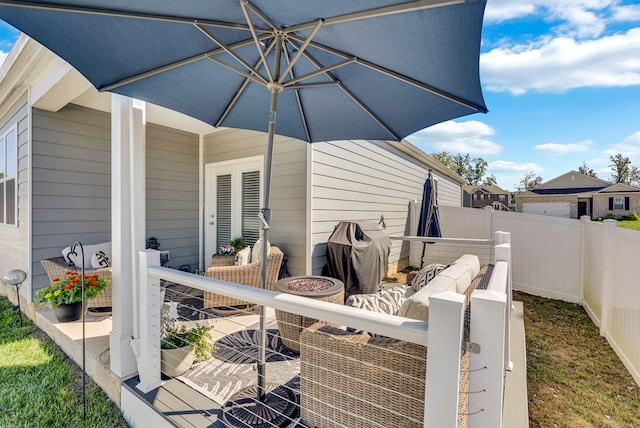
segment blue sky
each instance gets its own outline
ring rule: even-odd
[[[436,125],[414,134],[406,139],[428,153],[446,150],[453,153],[469,153],[474,157],[481,157],[489,163],[488,173],[496,176],[500,187],[514,191],[523,175],[532,171],[547,181],[582,165],[583,161],[603,179],[609,179],[611,171],[609,156],[620,152],[640,167],[640,2],[627,0],[488,0],[484,24],[480,63],[481,82],[489,113],[473,115]],[[0,23],[0,63],[9,51],[19,33],[6,25]]]

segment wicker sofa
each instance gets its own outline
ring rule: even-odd
[[[318,322],[302,331],[300,361],[301,419],[310,428],[344,427],[355,428],[371,427],[371,421],[376,421],[376,427],[423,427],[427,347],[390,338],[372,337],[366,333],[354,333]],[[468,301],[472,291],[477,288],[486,288],[493,268],[489,265],[478,267],[475,276],[466,279],[454,278],[455,287],[466,288],[461,292],[467,296],[467,321],[469,317]],[[461,391],[468,391],[469,353],[464,351],[461,361]],[[460,427],[467,427],[468,400],[467,393],[460,393]],[[415,309],[402,315],[417,319]],[[464,334],[468,339],[468,327]]]
[[[232,265],[230,266],[211,266],[205,271],[205,276],[234,283],[242,284],[258,288],[262,285],[260,284],[261,266],[261,260],[259,260],[248,264],[239,266]],[[277,281],[284,255],[282,251],[277,247],[272,245],[269,252],[267,266],[267,281],[266,286],[268,290],[273,290],[274,284]],[[251,304],[249,302],[209,292],[204,292],[204,308],[231,309],[238,306]],[[229,258],[231,262],[234,258]]]
[[[112,268],[109,267],[95,269],[91,268],[85,268],[85,275],[98,275],[102,278],[109,280],[109,283],[105,289],[96,297],[87,302],[87,308],[110,308],[112,305],[112,286],[111,282],[112,276]],[[80,272],[79,268],[71,266],[67,263],[64,256],[54,258],[41,260],[41,264],[46,272],[51,282],[55,279],[63,278],[68,271],[75,271]]]

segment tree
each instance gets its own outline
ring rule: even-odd
[[[495,176],[496,175],[491,174],[491,175],[486,176],[481,184],[489,186],[490,185],[497,185],[497,180]]]
[[[537,175],[532,171],[526,173],[520,181],[517,190],[519,192],[529,191],[533,189],[542,184],[543,178]]]
[[[466,183],[470,185],[486,184],[487,179],[493,182],[490,184],[495,184],[496,180],[494,176],[488,177],[485,179],[485,176],[488,164],[483,158],[471,158],[470,154],[464,154],[459,153],[455,155],[445,151],[432,154],[432,156],[464,179]]]
[[[612,163],[610,166],[613,172],[612,177],[612,181],[615,183],[624,183],[629,184],[630,182],[631,162],[628,157],[623,156],[622,154],[618,153],[618,154],[610,156],[610,159]]]
[[[629,184],[636,186],[640,186],[640,168],[635,166],[631,166],[630,172],[629,175]]]
[[[585,175],[595,178],[597,178],[597,173],[592,169],[588,167],[585,161],[583,161],[583,164],[578,168],[578,172]]]

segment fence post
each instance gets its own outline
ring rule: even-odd
[[[145,393],[155,389],[162,384],[160,368],[160,343],[161,307],[162,303],[160,281],[147,275],[147,268],[151,266],[160,266],[160,252],[156,250],[139,251],[140,270],[139,287],[139,299],[140,303],[139,314],[139,347],[136,357],[140,382],[135,387]]]
[[[499,261],[503,261],[507,262],[508,268],[506,289],[505,290],[506,296],[505,327],[504,362],[506,370],[511,371],[513,368],[513,363],[510,357],[510,325],[511,313],[514,308],[512,300],[512,275],[511,252],[511,234],[508,232],[497,231],[495,235],[495,241],[500,245],[496,245],[494,265]]]
[[[611,263],[613,251],[613,240],[611,237],[611,227],[617,227],[617,221],[613,219],[605,219],[604,222],[603,244],[604,256],[602,259],[603,266],[602,271],[601,294],[601,302],[600,335],[605,337],[608,330],[608,324],[610,308],[610,289],[609,285],[612,274],[612,263]]]
[[[488,290],[476,290],[472,292],[471,303],[471,342],[480,346],[480,354],[470,354],[469,417],[469,428],[486,427],[498,428],[502,427],[502,416],[504,372],[505,316],[507,302],[506,294]]]
[[[460,366],[461,360],[464,317],[464,302],[465,296],[451,291],[445,291],[429,297],[429,305],[427,363],[427,372],[425,391],[425,404],[424,427],[433,428],[456,428],[458,423],[459,404]]]

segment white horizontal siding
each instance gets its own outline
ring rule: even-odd
[[[409,230],[409,201],[422,199],[423,186],[428,173],[428,167],[380,141],[364,141],[358,140],[317,143],[312,144],[312,259],[312,271],[316,274],[320,273],[326,262],[326,243],[336,225],[341,221],[384,221],[386,233],[390,235],[416,234]],[[449,178],[433,172],[434,177],[438,179],[438,202],[443,205],[461,205],[461,186]],[[409,256],[409,246],[399,241],[393,241],[389,261],[393,262]]]

